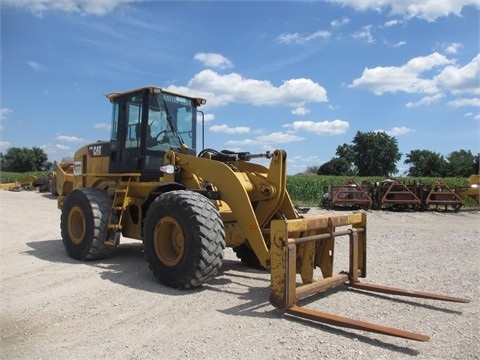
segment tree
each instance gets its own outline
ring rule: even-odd
[[[318,169],[317,174],[320,175],[335,175],[339,176],[350,175],[352,174],[351,167],[351,163],[344,158],[338,157],[334,157],[329,161],[321,165]]]
[[[354,163],[358,171],[358,176],[383,176],[387,177],[397,172],[396,162],[400,160],[402,154],[399,151],[397,141],[395,138],[388,135],[384,132],[369,132],[365,133],[358,131],[353,140]]]
[[[438,177],[445,176],[446,172],[447,163],[441,154],[428,150],[420,150],[412,150],[410,153],[406,154],[406,160],[403,162],[406,164],[410,164],[408,171],[408,176],[425,177]]]
[[[479,170],[476,167],[476,162],[478,162],[478,156],[477,158],[472,154],[470,150],[465,150],[461,150],[452,152],[447,156],[448,164],[447,168],[448,170],[448,176],[459,177],[467,177]]]
[[[352,145],[344,143],[343,145],[339,145],[336,150],[336,156],[327,162],[321,165],[318,169],[317,174],[320,175],[335,175],[339,176],[354,175],[356,171],[353,164],[354,160],[354,150]]]
[[[343,158],[349,162],[351,164],[353,164],[355,160],[355,152],[353,146],[354,145],[344,143],[343,145],[339,145],[336,150],[336,154],[339,158]]]
[[[305,173],[310,174],[316,174],[318,171],[318,166],[308,166],[305,172]]]
[[[42,171],[48,170],[52,167],[52,163],[48,162],[48,157],[44,151],[37,147],[32,147],[31,149],[25,148],[12,147],[12,148],[7,149],[6,154],[0,153],[0,166],[3,171],[19,172]]]

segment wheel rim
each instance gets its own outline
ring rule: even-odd
[[[71,209],[68,215],[68,233],[71,241],[75,244],[80,244],[83,240],[85,236],[86,228],[86,220],[83,211],[77,206]]]
[[[156,225],[153,236],[155,249],[158,258],[167,266],[173,266],[178,264],[183,257],[185,249],[185,237],[182,228],[176,219],[168,216],[161,219]]]

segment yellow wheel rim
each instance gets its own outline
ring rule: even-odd
[[[154,245],[157,256],[166,266],[174,266],[178,264],[183,257],[185,250],[185,237],[182,229],[177,220],[168,216],[161,219],[156,225],[153,236]]]
[[[80,244],[84,239],[86,231],[86,220],[83,212],[78,206],[74,206],[70,211],[68,215],[68,232],[70,240],[75,244]]]

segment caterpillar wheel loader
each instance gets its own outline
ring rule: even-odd
[[[72,162],[56,164],[56,189],[61,217],[61,235],[66,252],[74,259],[87,260],[105,257],[118,245],[122,236],[142,240],[146,259],[153,275],[160,283],[173,288],[190,288],[199,286],[215,275],[221,266],[225,246],[231,247],[241,261],[248,265],[267,269],[271,274],[271,303],[291,315],[330,324],[423,341],[429,340],[427,336],[307,309],[296,305],[299,299],[336,286],[345,285],[372,291],[460,302],[469,302],[464,299],[379,286],[360,282],[359,278],[366,277],[366,214],[361,212],[345,215],[327,215],[302,217],[298,215],[286,190],[286,174],[287,154],[281,150],[259,154],[204,149],[196,153],[197,124],[198,108],[205,103],[205,99],[175,94],[152,86],[126,92],[107,94],[113,106],[111,138],[84,146],[76,152]],[[349,270],[333,274],[334,245],[341,237],[349,240]],[[268,168],[250,160],[261,157],[270,159]]]

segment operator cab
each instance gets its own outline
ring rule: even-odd
[[[148,87],[124,93],[114,93],[107,95],[113,105],[109,169],[110,173],[141,173],[141,180],[146,181],[157,180],[162,173],[160,168],[163,164],[166,151],[170,150],[196,155],[196,137],[197,107],[207,102],[203,99],[184,96],[164,91],[156,87]]]

